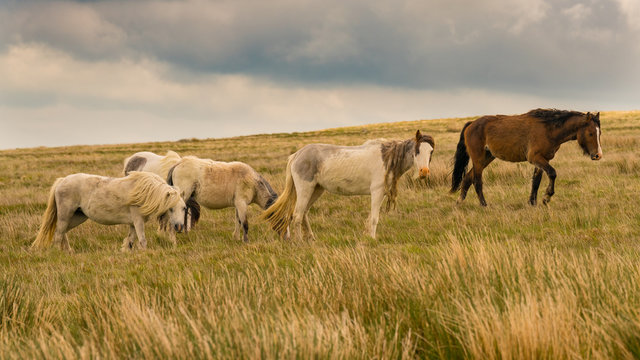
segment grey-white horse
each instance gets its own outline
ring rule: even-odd
[[[274,203],[278,196],[266,179],[247,164],[240,162],[223,162],[197,158],[192,156],[186,156],[168,172],[167,181],[170,185],[175,185],[180,189],[183,199],[193,199],[206,208],[213,209],[221,209],[234,206],[236,210],[235,230],[234,235],[238,239],[242,228],[244,242],[248,242],[248,230],[247,209],[250,204],[255,203],[265,210]]]
[[[285,188],[276,202],[261,214],[261,218],[267,220],[276,232],[285,236],[291,224],[294,238],[298,239],[302,238],[301,226],[304,225],[304,236],[314,239],[307,215],[309,209],[325,190],[338,195],[371,195],[371,211],[367,224],[367,233],[375,239],[380,208],[386,195],[387,201],[387,209],[395,204],[397,193],[397,183],[401,176],[413,166],[419,173],[420,178],[428,176],[431,157],[435,145],[433,138],[428,135],[424,135],[418,130],[414,138],[402,141],[391,141],[383,139],[371,140],[359,146],[342,146],[322,144],[308,144],[289,157],[286,172]]]
[[[150,218],[165,215],[175,231],[181,232],[183,225],[186,207],[177,189],[169,185],[156,174],[142,172],[131,172],[127,177],[115,178],[79,173],[57,179],[51,188],[47,204],[38,235],[32,245],[34,249],[50,247],[54,243],[59,244],[63,250],[72,251],[67,239],[66,233],[89,219],[104,225],[129,224],[130,230],[122,245],[122,250],[132,250],[136,234],[141,248],[146,248],[146,241],[143,224]]]

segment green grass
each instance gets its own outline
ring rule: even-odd
[[[472,190],[464,204],[456,205],[456,195],[448,194],[450,163],[464,119],[405,122],[302,133],[262,135],[214,140],[184,140],[180,142],[10,150],[0,151],[0,358],[7,358],[352,358],[636,358],[640,356],[640,177],[640,112],[610,112],[602,114],[604,160],[592,163],[573,142],[563,145],[552,163],[558,173],[556,193],[549,207],[527,205],[532,166],[495,161],[485,172],[485,195],[490,207],[481,209]],[[119,176],[124,158],[135,152],[145,150],[163,153],[170,149],[179,153],[225,161],[242,160],[263,173],[277,191],[283,188],[286,157],[305,144],[317,142],[352,145],[377,137],[408,138],[418,129],[435,137],[436,145],[430,178],[425,182],[414,180],[409,173],[402,182],[396,211],[382,214],[376,240],[363,236],[370,198],[323,195],[310,212],[310,221],[318,240],[311,243],[282,242],[264,224],[254,221],[259,211],[255,205],[250,208],[250,244],[233,240],[233,209],[205,211],[196,231],[179,237],[176,249],[148,223],[149,250],[120,254],[119,245],[128,232],[125,226],[103,226],[88,222],[68,233],[75,254],[70,255],[55,249],[37,253],[27,250],[36,235],[50,185],[58,177],[77,172]]]

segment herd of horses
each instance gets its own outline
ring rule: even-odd
[[[89,219],[104,225],[129,224],[130,230],[122,245],[122,250],[132,250],[136,236],[140,248],[146,248],[144,222],[156,218],[175,246],[177,232],[188,231],[198,222],[202,205],[209,209],[235,208],[235,237],[248,241],[247,207],[257,203],[263,210],[259,218],[267,222],[282,238],[315,239],[308,218],[308,210],[324,191],[341,195],[371,195],[371,207],[366,233],[375,238],[380,209],[386,198],[386,210],[395,206],[399,178],[413,167],[422,178],[427,177],[435,143],[433,136],[422,134],[419,129],[413,138],[405,140],[372,139],[359,146],[344,146],[310,143],[288,157],[285,186],[279,197],[264,177],[247,164],[239,162],[223,162],[189,156],[182,157],[171,150],[164,156],[141,151],[124,160],[124,177],[116,178],[85,174],[73,174],[56,180],[51,188],[40,230],[31,248],[45,248],[57,243],[63,250],[72,251],[65,233]],[[450,193],[460,190],[459,202],[464,200],[472,183],[482,207],[487,205],[482,188],[482,171],[496,158],[511,162],[529,161],[534,167],[529,204],[535,205],[543,171],[550,180],[542,203],[547,204],[554,193],[556,170],[549,164],[562,144],[573,139],[592,160],[600,160],[603,156],[600,141],[601,130],[599,114],[550,109],[535,109],[521,115],[505,115],[485,116],[464,124],[455,153]],[[471,169],[466,171],[471,160]]]

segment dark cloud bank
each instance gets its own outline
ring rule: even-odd
[[[640,85],[640,7],[631,0],[554,1],[546,0],[494,0],[478,1],[456,0],[414,1],[276,1],[7,1],[0,3],[0,51],[6,52],[15,44],[43,44],[85,62],[149,59],[168,65],[161,76],[175,83],[197,83],[210,74],[242,75],[287,87],[328,88],[335,86],[365,86],[433,91],[451,91],[473,89],[577,101],[591,104],[597,109],[613,106],[636,109]],[[5,107],[19,104],[21,95],[3,88]]]

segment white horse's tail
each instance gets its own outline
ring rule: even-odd
[[[43,216],[41,225],[37,236],[35,240],[31,245],[31,249],[43,249],[51,246],[56,228],[57,220],[57,206],[55,196],[55,191],[59,183],[64,178],[58,178],[51,187],[47,204],[47,207]]]
[[[295,154],[289,157],[286,169],[286,180],[284,189],[281,194],[274,203],[265,210],[259,217],[260,220],[268,221],[271,226],[279,235],[284,236],[291,222],[297,198],[295,186],[291,172],[291,163],[295,155]]]

